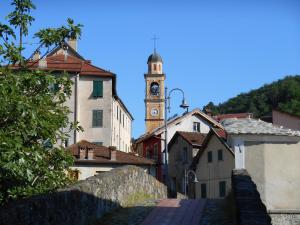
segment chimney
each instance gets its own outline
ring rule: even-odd
[[[34,55],[33,56],[33,60],[35,61],[40,60],[40,51],[35,51]]]
[[[210,108],[206,107],[205,109],[205,113],[209,116],[212,116],[212,113]]]
[[[40,59],[38,63],[38,67],[41,68],[47,68],[47,63],[46,58],[42,58],[44,59]]]
[[[82,148],[79,147],[79,159],[86,159],[86,149]]]
[[[68,41],[68,43],[77,53],[77,39],[71,39],[71,37]]]
[[[116,161],[116,147],[114,146],[109,146],[109,157],[111,161]]]
[[[94,151],[95,150],[91,149],[86,150],[88,151],[88,159],[91,160],[93,159],[94,155]]]

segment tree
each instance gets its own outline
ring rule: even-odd
[[[59,76],[55,76],[44,70],[34,70],[30,68],[32,55],[27,58],[21,54],[25,48],[21,42],[28,34],[29,27],[34,20],[30,13],[35,7],[31,0],[13,0],[14,11],[8,15],[8,24],[0,23],[0,103],[0,204],[4,204],[10,200],[51,191],[68,184],[70,180],[65,172],[73,162],[72,156],[66,153],[59,143],[67,138],[67,133],[63,132],[61,128],[80,129],[77,122],[72,124],[68,120],[69,109],[63,104],[71,94],[71,87],[72,83],[66,74]],[[63,43],[65,39],[80,37],[82,24],[75,25],[72,19],[67,19],[67,26],[62,26],[58,28],[50,28],[42,29],[33,36],[38,39],[39,45],[35,51],[44,51],[44,55],[48,54],[53,46]],[[57,85],[59,89],[50,88]],[[20,43],[16,44],[18,38]]]
[[[208,105],[216,111],[223,114],[230,113],[235,113],[248,112],[253,113],[255,117],[259,118],[271,114],[273,108],[275,109],[297,115],[300,115],[300,78],[299,74],[294,76],[286,76],[285,78],[263,86],[263,87],[251,91],[247,93],[242,93],[235,97],[228,100],[223,103],[216,105],[210,102]]]

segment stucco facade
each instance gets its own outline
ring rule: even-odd
[[[65,143],[61,143],[66,147],[82,140],[85,140],[105,146],[114,146],[118,149],[125,152],[129,152],[131,148],[131,142],[132,122],[133,118],[119,97],[116,92],[116,75],[110,72],[97,67],[93,66],[89,60],[86,60],[81,56],[71,47],[76,45],[73,40],[69,46],[66,42],[67,52],[58,47],[45,58],[44,69],[48,69],[54,71],[57,76],[61,75],[61,71],[67,71],[73,83],[72,88],[72,94],[65,104],[70,109],[69,120],[71,122],[78,121],[80,126],[83,128],[83,132],[73,131],[69,132],[69,138]],[[101,82],[101,95],[97,96],[93,94],[95,82]],[[97,117],[99,123],[95,127],[94,120],[96,110],[100,118]],[[64,131],[69,131],[69,128],[65,128]]]
[[[175,133],[178,131],[196,132],[204,134],[208,133],[211,127],[215,127],[222,128],[222,126],[212,118],[204,113],[199,109],[194,109],[193,111],[186,113],[167,122],[168,134],[167,141],[168,145]],[[159,162],[164,163],[165,161],[163,152],[165,147],[165,130],[163,125],[149,133],[143,135],[135,141],[134,146],[134,151],[144,157],[147,157],[146,152],[146,147],[152,147],[148,145],[153,143],[148,141],[150,139],[156,138],[156,141],[159,141],[160,143],[158,151],[159,151],[162,158]],[[162,170],[162,165],[158,165],[159,170]],[[161,171],[164,178],[164,171]]]
[[[174,143],[170,146],[169,151],[169,165],[168,169],[169,175],[171,182],[171,188],[173,192],[179,192],[183,194],[185,194],[187,183],[185,175],[188,170],[191,163],[193,159],[199,151],[199,146],[198,148],[194,147],[184,139],[180,136],[178,136],[174,141]]]
[[[217,137],[215,133],[212,133],[207,136],[207,140],[203,141],[205,142],[207,141],[203,149],[199,154],[198,162],[196,166],[196,174],[198,181],[195,185],[195,194],[196,198],[222,198],[226,197],[231,190],[231,173],[234,166],[234,155],[232,151],[228,149],[221,140]],[[223,186],[225,183],[224,195],[221,194],[222,190],[220,190],[221,182],[223,182]],[[207,159],[209,158],[208,154],[211,154],[211,162]],[[222,154],[222,158],[219,158],[219,154]]]
[[[236,156],[238,155],[239,163],[236,162],[237,167],[246,169],[255,183],[260,194],[262,200],[266,206],[269,212],[285,212],[289,211],[291,212],[300,210],[300,169],[299,165],[300,157],[300,137],[294,136],[262,135],[257,135],[243,134],[239,135],[235,134],[230,134],[228,137],[228,142],[234,149]]]

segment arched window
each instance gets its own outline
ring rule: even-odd
[[[157,65],[155,64],[153,64],[153,70],[156,71],[157,69]]]

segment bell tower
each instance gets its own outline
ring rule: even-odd
[[[146,88],[145,89],[145,114],[146,132],[149,132],[158,127],[164,124],[164,109],[165,105],[164,100],[165,96],[164,89],[165,74],[163,72],[163,62],[161,57],[154,48],[154,53],[149,56],[147,61],[148,67],[148,72],[144,75]]]

